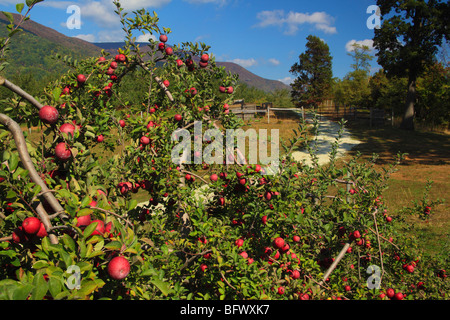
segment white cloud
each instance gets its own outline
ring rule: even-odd
[[[346,43],[345,47],[347,52],[351,52],[354,50],[353,45],[356,44],[363,46],[367,46],[369,49],[369,51],[373,51],[374,49],[373,40],[371,39],[366,39],[364,40],[357,41],[355,40],[351,40]]]
[[[270,58],[269,60],[268,58],[268,62],[273,65],[276,66],[278,66],[280,63],[280,61],[274,58]]]
[[[155,35],[152,35],[148,33],[144,33],[146,34],[142,34],[137,37],[136,38],[136,42],[149,42],[149,38],[151,38],[155,41],[157,40]]]
[[[245,68],[249,68],[250,67],[255,66],[259,63],[253,58],[247,59],[242,59],[236,58],[238,59],[228,60],[228,62],[232,62],[237,64]]]
[[[73,37],[77,38],[90,42],[96,42],[96,36],[93,34],[80,34]]]
[[[292,82],[293,84],[294,78],[290,77],[286,77],[282,79],[278,79],[278,81],[282,82],[287,85],[290,85]]]
[[[333,34],[337,33],[337,29],[333,26],[334,18],[325,12],[315,12],[311,14],[307,13],[302,13],[290,11],[287,15],[283,10],[274,10],[272,11],[262,11],[257,14],[257,19],[260,21],[254,26],[258,27],[277,26],[281,27],[285,26],[285,30],[284,33],[288,35],[295,35],[301,25],[308,24],[314,26],[315,28],[328,34]]]
[[[111,0],[83,0],[79,1],[47,1],[41,2],[43,6],[66,10],[71,5],[77,5],[80,9],[81,19],[86,19],[95,23],[99,26],[106,28],[120,24],[119,17],[114,11],[116,8]],[[121,6],[125,11],[129,12],[143,8],[158,8],[166,5],[172,1],[170,0],[128,0],[124,1],[121,1]]]

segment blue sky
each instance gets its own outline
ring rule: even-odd
[[[341,78],[349,71],[352,60],[347,54],[351,43],[356,42],[371,46],[374,30],[367,28],[367,21],[371,15],[367,10],[369,6],[375,4],[376,0],[318,0],[314,1],[294,0],[151,0],[122,0],[123,7],[129,11],[144,8],[157,13],[160,20],[160,27],[170,27],[172,32],[169,36],[168,44],[179,44],[186,41],[203,42],[211,46],[210,52],[215,55],[217,61],[229,61],[237,63],[254,73],[262,77],[289,83],[294,77],[289,71],[291,66],[298,61],[298,56],[305,51],[306,37],[311,34],[320,37],[329,45],[333,61],[333,76]],[[46,0],[35,6],[31,12],[31,17],[34,21],[55,29],[68,36],[78,37],[91,42],[108,42],[123,41],[124,33],[114,11],[112,0],[96,0],[52,1]],[[75,12],[66,10],[72,5],[76,5],[80,10],[81,25],[79,29],[68,27],[67,21]],[[0,10],[15,12],[15,4],[25,0],[0,0]],[[373,70],[377,70],[376,56],[372,63]]]

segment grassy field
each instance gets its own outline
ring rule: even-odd
[[[413,132],[401,130],[390,125],[378,128],[368,128],[367,123],[361,122],[349,122],[348,126],[354,137],[363,142],[348,155],[353,155],[357,150],[369,158],[374,152],[380,156],[376,166],[385,166],[398,152],[407,153],[405,161],[398,167],[398,171],[393,174],[389,182],[389,188],[383,196],[389,207],[394,212],[405,206],[410,206],[414,199],[421,200],[428,180],[433,182],[429,195],[431,201],[439,199],[444,200],[444,203],[437,205],[429,219],[425,221],[411,217],[406,217],[408,232],[413,236],[420,238],[424,249],[430,253],[444,253],[448,255],[450,240],[450,207],[449,203],[450,185],[450,134],[423,131],[419,130]]]

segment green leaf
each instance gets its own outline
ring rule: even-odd
[[[64,281],[58,277],[50,276],[48,283],[49,289],[49,291],[52,296],[53,297],[57,296],[62,290]]]
[[[32,291],[31,300],[42,300],[46,294],[48,290],[48,284],[46,280],[45,280],[42,272],[40,272],[35,275],[33,282],[34,287]]]
[[[16,169],[19,162],[19,158],[17,154],[15,153],[13,153],[8,160],[8,164],[10,172],[14,171]]]
[[[28,7],[32,6],[40,2],[45,1],[43,0],[26,0],[26,3]]]
[[[106,248],[104,249],[113,250],[121,250],[122,246],[122,243],[118,241],[112,241],[108,243],[104,246]]]
[[[17,4],[16,5],[16,11],[20,14],[22,11],[24,7],[24,3],[19,3]]]
[[[138,203],[136,199],[132,199],[128,204],[128,211],[130,211],[134,209],[137,205]]]
[[[85,229],[83,233],[83,236],[86,238],[88,238],[95,230],[98,224],[98,222],[94,222],[90,224],[85,228]]]
[[[15,300],[26,300],[33,288],[34,287],[30,284],[22,284],[22,285],[18,287],[14,290],[12,299]]]
[[[93,210],[89,208],[85,208],[80,210],[79,210],[77,214],[77,217],[80,217],[88,215],[93,213]]]
[[[64,243],[67,248],[73,252],[75,251],[76,247],[76,245],[73,239],[68,234],[64,234],[62,238]]]
[[[11,24],[14,24],[14,20],[13,16],[10,12],[2,11],[3,15],[4,14]]]
[[[82,285],[81,289],[76,292],[76,295],[79,296],[84,297],[89,295],[93,292],[98,288],[104,285],[102,284],[92,280],[89,281],[85,283],[82,283]]]
[[[48,262],[43,260],[40,260],[35,263],[34,263],[32,267],[37,270],[40,269],[45,268],[49,266],[49,263]]]
[[[153,283],[166,297],[169,293],[169,287],[168,283],[166,283],[159,279],[155,278],[154,278],[149,282]]]

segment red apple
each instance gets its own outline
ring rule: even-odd
[[[163,83],[165,87],[169,87],[170,83],[168,80],[164,80]]]
[[[168,39],[167,35],[163,34],[161,36],[160,34],[159,40],[164,43],[168,41]]]
[[[173,55],[173,49],[170,47],[166,48],[165,51],[166,55],[170,56]]]
[[[201,264],[201,266],[200,267],[203,272],[207,269],[207,265],[205,264]]]
[[[391,288],[389,288],[386,290],[386,294],[390,299],[394,297],[395,293],[395,290]]]
[[[217,174],[213,174],[210,176],[210,180],[214,182],[218,180],[218,178]]]
[[[248,254],[244,251],[238,254],[240,255],[244,258],[247,259],[248,258]]]
[[[28,234],[33,235],[31,234],[36,234],[39,230],[41,225],[41,221],[36,217],[27,217],[22,223],[23,230]]]
[[[397,300],[403,300],[404,296],[401,292],[397,292],[396,294],[395,292],[394,299]]]
[[[91,235],[102,235],[105,231],[105,225],[103,221],[101,220],[93,220],[90,224],[97,223],[96,229],[95,229]]]
[[[267,223],[267,219],[268,219],[267,215],[266,215],[262,217],[262,221],[264,225],[265,224]]]
[[[41,222],[40,227],[37,233],[36,232],[36,236],[37,236],[41,238],[42,238],[48,235],[48,234],[43,223],[42,224]]]
[[[69,159],[72,155],[71,151],[68,147],[68,146],[65,142],[61,142],[57,144],[55,148],[55,154],[58,159],[62,161],[65,161]]]
[[[296,242],[300,242],[300,237],[298,235],[294,235],[296,236],[293,236],[293,241]]]
[[[22,243],[28,241],[28,238],[24,231],[22,226],[20,226],[14,230],[12,234],[12,240],[16,243]]]
[[[89,215],[84,215],[86,216],[77,217],[77,222],[76,226],[82,228],[80,227],[85,227],[89,225],[91,222],[91,216]]]
[[[108,264],[107,270],[110,277],[116,280],[121,280],[123,279],[129,274],[130,270],[130,264],[126,258],[122,256],[117,256],[110,260]]]
[[[96,141],[99,142],[103,142],[104,140],[104,136],[102,135],[100,135],[96,137]]]
[[[300,272],[297,270],[293,270],[291,276],[293,279],[297,279],[300,278]]]
[[[184,63],[182,60],[178,59],[176,61],[178,67],[181,67]]]
[[[53,124],[57,122],[59,116],[59,112],[58,111],[55,107],[46,105],[39,110],[39,118],[44,122],[48,124]]]
[[[126,124],[124,120],[119,120],[119,123],[120,127],[123,127],[121,128],[125,127]]]
[[[285,288],[281,286],[280,286],[277,291],[279,293],[277,294],[283,295],[285,292]]]
[[[201,60],[204,62],[208,62],[209,58],[209,55],[205,53],[205,55],[204,53],[201,57]]]
[[[117,56],[116,54],[115,60],[118,62],[125,62],[126,60],[126,56],[123,54],[118,54]]]
[[[140,143],[144,145],[148,145],[150,143],[150,139],[146,136],[142,136],[140,139]]]
[[[279,237],[275,238],[277,239],[274,239],[273,243],[274,247],[279,248],[277,249],[282,249],[284,247],[285,243],[283,238]]]
[[[61,125],[59,129],[61,133],[71,134],[72,136],[73,137],[75,129],[75,126],[69,123],[63,123],[65,124]]]
[[[241,247],[243,245],[244,241],[244,240],[240,238],[235,241],[235,245],[238,247]]]
[[[110,64],[110,68],[113,69],[117,69],[118,65],[116,61],[112,61]]]
[[[182,116],[180,114],[176,114],[174,117],[175,121],[181,121],[182,120]]]
[[[77,77],[77,82],[81,84],[85,83],[86,81],[86,76],[82,74],[79,74]]]

